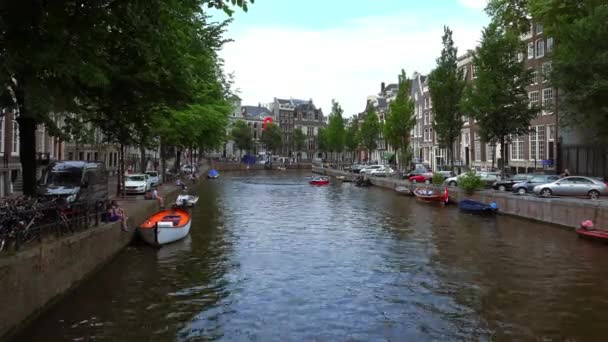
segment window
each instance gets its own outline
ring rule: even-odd
[[[538,91],[534,91],[529,93],[529,100],[530,106],[538,106],[539,104],[539,93]]]
[[[546,43],[546,51],[547,53],[552,52],[553,48],[554,41],[552,37],[548,37]]]
[[[532,68],[529,69],[533,70],[531,72],[531,83],[529,83],[533,85],[539,83],[538,81],[539,79],[539,73],[536,69]]]
[[[428,129],[424,129],[424,132],[423,141],[427,141],[428,137]]]
[[[494,146],[487,144],[486,145],[486,153],[487,161],[492,161],[494,160],[495,152],[495,146]]]
[[[514,160],[523,160],[524,158],[524,140],[521,136],[517,136],[512,138],[511,147],[511,159]]]
[[[470,141],[470,138],[469,133],[465,133],[464,136],[464,140],[463,138],[465,146],[468,146]]]
[[[536,41],[536,58],[540,58],[544,56],[544,51],[545,43],[543,39],[540,39]]]
[[[555,125],[548,125],[547,128],[548,133],[547,136],[549,141],[551,141],[555,140]]]
[[[524,56],[523,52],[519,52],[517,55],[517,60],[518,62],[522,62],[524,58]]]
[[[534,44],[533,42],[529,42],[528,45],[528,54],[527,58],[530,59],[534,58]]]
[[[545,126],[537,126],[532,129],[529,136],[530,146],[530,160],[541,160],[546,158],[546,138],[545,134],[546,130]]]
[[[433,128],[429,128],[429,139],[427,140],[432,141],[434,140],[433,133]]]
[[[553,108],[553,88],[546,88],[544,89],[543,90],[543,108],[547,110],[549,110]]]
[[[543,33],[543,24],[541,23],[536,23],[536,27],[535,30],[537,35]]]
[[[12,151],[11,151],[13,155],[18,155],[19,153],[19,125],[14,115],[13,114],[12,127],[12,135],[13,133],[12,140]]]
[[[476,138],[474,142],[474,147],[475,161],[481,161],[481,144],[479,138]]]
[[[542,64],[542,72],[543,82],[547,82],[549,79],[551,73],[552,67],[552,66],[551,62],[547,62]]]
[[[477,65],[474,65],[472,69],[472,77],[475,78],[477,77],[478,71],[479,70]]]

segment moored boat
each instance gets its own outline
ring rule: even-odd
[[[399,185],[394,188],[394,191],[400,194],[407,195],[413,195],[413,194],[410,188],[404,185]]]
[[[495,202],[489,203],[491,204],[486,204],[468,199],[465,199],[459,202],[459,206],[460,210],[466,212],[476,214],[493,214],[497,212],[498,208]]]
[[[210,169],[207,174],[207,178],[212,179],[220,178],[219,177],[219,172],[215,169]]]
[[[195,206],[200,197],[196,196],[187,194],[180,194],[176,199],[176,206],[189,207]]]
[[[191,225],[191,216],[186,210],[179,208],[171,208],[156,213],[138,227],[139,234],[144,241],[149,244],[155,246],[159,246],[183,239],[188,235]]]
[[[314,185],[320,186],[323,185],[328,185],[329,183],[329,178],[325,177],[314,177],[310,182],[309,180],[309,184]]]
[[[276,168],[278,171],[286,171],[286,167],[285,167],[280,166]]]
[[[420,188],[416,188],[413,192],[417,199],[424,202],[444,204],[447,204],[449,199],[448,195],[448,191],[447,186],[443,192],[431,189]]]
[[[594,222],[590,220],[587,220],[582,222],[580,227],[575,230],[579,237],[582,237],[592,239],[599,241],[608,242],[608,231],[604,230],[594,229]]]

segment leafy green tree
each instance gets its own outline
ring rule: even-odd
[[[48,113],[57,112],[69,112],[81,115],[87,112],[106,113],[106,119],[115,123],[115,135],[126,141],[137,135],[135,123],[148,119],[147,114],[167,99],[184,99],[182,89],[189,89],[188,77],[195,74],[189,63],[193,57],[207,57],[213,53],[214,43],[207,35],[201,36],[206,53],[201,56],[194,56],[186,52],[187,41],[198,36],[197,28],[206,29],[211,25],[200,25],[206,18],[202,8],[215,7],[230,12],[232,5],[246,9],[250,0],[197,0],[186,2],[175,0],[152,0],[144,2],[65,0],[59,4],[47,1],[4,1],[0,8],[0,94],[4,106],[18,108],[19,132],[24,194],[35,194],[35,132],[37,124],[44,124],[56,135],[58,130]],[[215,67],[219,61],[207,58]],[[134,105],[148,102],[148,106]],[[171,106],[177,101],[168,101]],[[113,107],[109,111],[102,107]],[[112,99],[111,106],[106,100]]]
[[[531,121],[539,112],[538,108],[530,105],[527,94],[526,87],[530,82],[531,74],[529,70],[524,69],[523,62],[518,62],[514,56],[517,51],[521,51],[522,45],[517,34],[504,30],[496,22],[492,22],[483,30],[481,45],[474,55],[473,62],[478,69],[477,76],[472,85],[467,87],[463,101],[463,107],[466,113],[478,121],[480,137],[482,141],[494,144],[499,142],[501,147],[502,160],[505,161],[506,144],[510,142],[511,136],[527,133]]]
[[[317,144],[318,150],[324,153],[328,152],[329,150],[327,135],[327,128],[323,127],[322,127],[318,129],[317,138]]]
[[[551,57],[552,61],[550,80],[562,96],[554,96],[560,100],[560,124],[583,128],[588,137],[602,143],[608,143],[608,96],[608,61],[608,42],[606,38],[608,34],[608,2],[599,0],[580,1],[564,0],[491,0],[486,11],[503,26],[520,33],[528,32],[530,25],[530,17],[544,25],[544,36],[553,38],[555,43]]]
[[[368,150],[368,161],[371,156],[371,151],[377,148],[377,140],[379,137],[382,130],[378,117],[374,109],[370,104],[368,106],[364,122],[361,126],[360,134],[361,140],[362,145]]]
[[[349,125],[346,130],[345,143],[345,147],[347,151],[354,155],[356,151],[360,144],[360,134],[358,121],[356,117],[353,117]],[[354,156],[353,159],[354,161]]]
[[[294,147],[297,152],[300,152],[304,150],[306,145],[306,136],[301,129],[295,129],[294,132],[293,137],[293,141]]]
[[[462,72],[458,69],[457,62],[457,50],[454,45],[452,37],[452,32],[448,27],[444,27],[444,34],[442,38],[443,48],[440,56],[437,60],[437,66],[429,75],[429,89],[433,106],[434,119],[433,124],[434,131],[437,135],[439,145],[443,148],[447,148],[449,165],[453,169],[453,150],[454,144],[460,135],[463,124],[459,106],[460,106],[465,85]]]
[[[266,127],[262,133],[260,140],[267,150],[271,152],[274,152],[281,148],[282,141],[282,137],[280,129],[277,125],[273,123],[269,123]]]
[[[253,145],[253,139],[252,134],[250,129],[247,125],[245,121],[239,120],[235,122],[231,132],[232,139],[234,140],[235,144],[238,149],[243,150],[247,153],[252,149]]]
[[[343,111],[340,105],[336,100],[332,100],[332,110],[329,116],[328,120],[329,122],[326,130],[328,147],[331,152],[341,153],[344,149],[345,139],[345,129],[344,120],[342,116]]]
[[[407,165],[408,160],[403,158],[407,155],[403,152],[408,151],[409,143],[410,130],[415,126],[415,120],[414,111],[415,105],[413,101],[410,97],[411,81],[406,75],[403,69],[399,77],[399,87],[396,99],[390,103],[390,110],[385,119],[384,130],[384,135],[388,142],[392,145],[395,150],[396,155],[399,159],[399,164],[403,166]]]

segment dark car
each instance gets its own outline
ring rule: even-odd
[[[530,179],[535,175],[532,174],[516,174],[511,177],[507,178],[508,179],[498,181],[492,184],[492,188],[495,190],[506,191],[511,191],[513,187],[514,184],[521,183],[526,181]]]
[[[38,185],[38,194],[46,197],[63,198],[68,205],[77,204],[85,205],[90,208],[101,205],[108,200],[108,176],[103,163],[98,162],[76,161],[55,161],[50,164],[43,173]]]
[[[535,175],[528,180],[524,181],[520,183],[517,183],[512,186],[512,192],[520,194],[533,193],[534,187],[538,185],[550,183],[555,181],[561,178],[560,176],[556,175]]]

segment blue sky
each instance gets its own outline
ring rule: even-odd
[[[363,110],[367,96],[378,92],[381,82],[391,83],[396,81],[396,76],[402,67],[410,75],[414,70],[426,74],[432,69],[441,49],[441,38],[443,25],[449,25],[454,31],[454,39],[461,52],[474,47],[479,40],[481,30],[489,21],[483,10],[485,0],[428,0],[424,1],[398,0],[256,0],[247,13],[237,12],[227,34],[234,42],[227,44],[221,53],[226,63],[226,72],[234,72],[236,86],[244,104],[253,104],[271,102],[273,97],[313,99],[328,115],[332,98],[338,100],[345,110],[345,115],[349,116]]]

